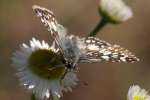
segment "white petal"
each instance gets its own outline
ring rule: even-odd
[[[100,6],[99,4],[100,12],[101,10],[103,14],[104,12],[107,16],[108,17],[115,22],[123,22],[131,18],[133,15],[131,8],[126,4],[124,0],[100,0]]]
[[[51,92],[54,93],[59,99],[62,95],[62,91],[66,89],[71,91],[72,90],[71,87],[77,84],[77,80],[78,80],[75,73],[72,73],[70,72],[66,74],[64,79],[63,80],[62,79],[63,83],[59,82],[61,81],[60,79],[52,80],[47,80],[40,77],[31,71],[29,64],[29,58],[32,53],[39,49],[44,49],[53,50],[54,52],[57,51],[53,45],[53,47],[49,47],[49,45],[44,41],[40,42],[40,41],[33,38],[30,42],[30,46],[26,45],[27,44],[22,44],[22,45],[19,50],[14,53],[12,59],[13,63],[11,64],[16,68],[17,72],[16,75],[18,76],[21,83],[21,85],[22,85],[30,91],[35,94],[36,97],[40,99],[49,98],[51,96]]]

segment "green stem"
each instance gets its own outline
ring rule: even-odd
[[[36,100],[36,98],[34,94],[31,94],[31,100]]]
[[[60,99],[56,94],[52,94],[52,100],[60,100]]]
[[[103,20],[100,20],[96,27],[95,26],[94,30],[89,33],[88,36],[95,36],[98,32],[100,30],[106,25],[107,25],[108,21],[104,18],[101,19]]]

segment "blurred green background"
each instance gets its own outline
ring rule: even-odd
[[[62,100],[126,100],[126,96],[129,86],[134,84],[138,84],[142,87],[150,91],[150,5],[150,0],[132,0],[129,5],[132,6],[134,13],[134,18],[126,22],[119,25],[109,25],[104,28],[97,36],[102,39],[109,42],[114,44],[118,44],[130,50],[134,53],[141,59],[141,61],[133,64],[123,63],[110,63],[88,64],[79,64],[80,70],[78,75],[81,81],[77,87],[73,89],[73,92],[65,93]],[[27,43],[33,36],[40,40],[45,39],[49,44],[51,39],[49,34],[38,18],[35,15],[31,8],[33,4],[35,4],[46,7],[54,11],[57,18],[59,22],[68,28],[69,33],[81,36],[83,36],[92,30],[93,28],[100,19],[97,9],[98,4],[99,0],[0,0],[0,100],[29,100],[29,95],[25,91],[20,85],[15,75],[15,71],[11,65],[11,61],[12,53],[20,46],[18,45],[24,42]]]

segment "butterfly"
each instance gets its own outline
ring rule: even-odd
[[[35,13],[41,20],[41,21],[50,33],[53,39],[54,39],[54,43],[59,50],[60,54],[61,55],[62,55],[63,60],[66,65],[67,68],[70,69],[74,69],[77,64],[80,63],[96,63],[104,61],[111,62],[119,62],[132,63],[140,60],[133,54],[128,50],[119,46],[120,45],[113,45],[96,37],[85,37],[81,38],[77,36],[67,34],[67,30],[60,24],[57,21],[53,12],[45,8],[35,5],[34,4],[33,9]]]

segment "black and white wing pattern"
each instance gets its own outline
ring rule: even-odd
[[[41,21],[48,30],[53,38],[55,43],[59,50],[62,55],[66,61],[67,63],[71,63],[72,65],[72,62],[74,67],[75,65],[78,60],[80,55],[80,51],[77,45],[77,43],[78,37],[77,37],[73,35],[67,35],[67,31],[66,30],[62,25],[58,24],[58,23],[52,11],[49,10],[45,8],[35,5],[32,7],[37,16],[41,19]]]
[[[39,5],[35,5],[31,8],[33,8],[33,10],[37,16],[41,19],[41,21],[50,33],[55,42],[57,47],[58,47],[62,54],[63,52],[63,48],[62,48],[64,36],[65,38],[67,33],[66,30],[62,25],[58,24],[58,23],[53,12],[43,7],[37,6]]]
[[[94,37],[89,37],[85,39],[84,43],[80,43],[80,39],[78,39],[78,37],[72,35],[72,36],[67,35],[67,31],[66,30],[62,25],[58,24],[57,19],[56,21],[55,16],[52,11],[49,10],[45,8],[35,5],[34,4],[33,9],[36,14],[41,20],[41,21],[48,30],[53,38],[56,45],[59,49],[61,53],[65,59],[67,61],[70,63],[74,63],[75,66],[76,62],[91,62],[89,63],[96,62],[106,61],[115,62],[134,62],[140,60],[134,56],[131,52],[126,49],[121,47],[118,45],[112,45],[107,42],[104,41]],[[80,48],[81,46],[82,50]]]
[[[37,5],[35,5],[32,7],[37,16],[42,20],[40,21],[44,24],[45,28],[46,26],[49,32],[50,30],[51,34],[55,34],[53,33],[57,32],[57,27],[58,23],[56,19],[55,20],[55,16],[53,12],[45,8],[41,7]]]
[[[105,61],[112,62],[125,62],[132,63],[140,60],[128,50],[119,46],[120,45],[112,45],[107,42],[106,42],[95,37],[87,37],[89,38],[85,39],[86,49],[85,47],[85,52],[80,58],[79,62],[86,62],[84,63],[89,62],[89,63],[98,62]]]

